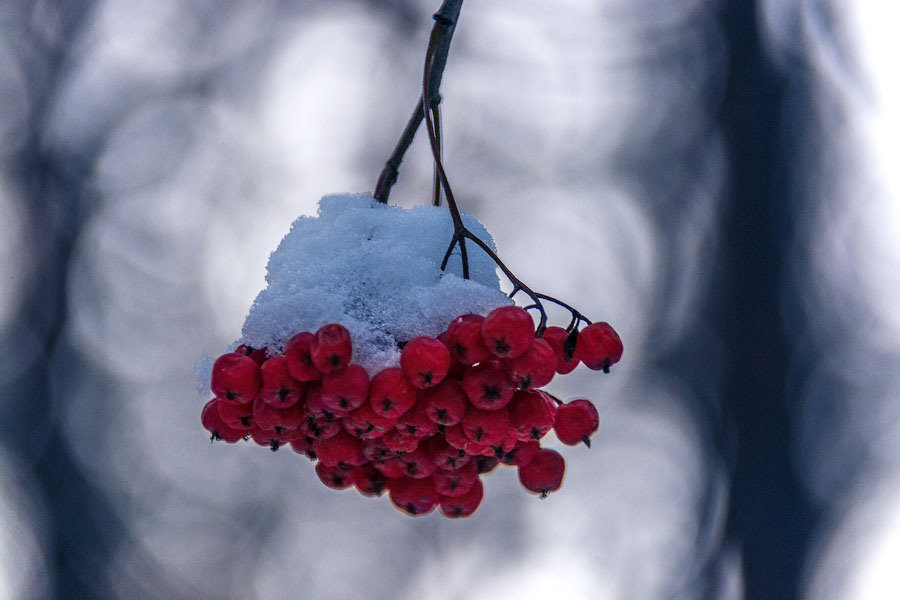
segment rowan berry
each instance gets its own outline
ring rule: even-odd
[[[255,361],[258,365],[262,365],[269,357],[268,354],[268,350],[266,347],[258,348],[254,348],[246,344],[240,344],[233,352],[247,356],[248,356]]]
[[[459,361],[455,356],[451,348],[451,339],[448,332],[446,330],[435,338],[443,343],[450,353],[450,365],[445,380],[450,379],[460,379],[468,366]]]
[[[599,428],[599,417],[597,409],[588,399],[579,398],[566,403],[559,406],[554,424],[554,430],[558,438],[562,443],[573,446],[583,442],[590,448],[590,436]]]
[[[241,404],[252,402],[261,388],[260,367],[254,360],[244,355],[232,352],[221,355],[215,362],[212,369],[210,387],[213,394],[230,402]]]
[[[398,420],[395,429],[403,435],[410,436],[420,439],[428,438],[436,433],[438,429],[438,424],[431,420],[427,414],[425,404],[421,402],[417,402],[405,413]]]
[[[369,377],[364,368],[358,365],[349,365],[344,368],[327,373],[322,381],[321,394],[321,400],[325,407],[336,413],[344,414],[361,406],[366,400],[369,388]]]
[[[479,456],[475,459],[477,465],[479,474],[486,474],[492,472],[500,462],[496,457],[490,456]]]
[[[492,357],[482,338],[482,325],[485,317],[472,314],[467,314],[456,318],[448,327],[447,332],[448,342],[447,346],[453,358],[463,365],[469,366]]]
[[[281,446],[289,442],[297,437],[296,431],[284,429],[279,430],[273,429],[264,429],[254,424],[249,431],[250,438],[258,445],[270,448],[273,452],[278,450]]]
[[[314,449],[318,458],[319,462],[327,466],[359,466],[367,462],[362,453],[360,441],[342,430],[331,437],[326,439],[319,439],[314,442]]]
[[[290,446],[296,453],[304,455],[311,460],[315,461],[317,458],[314,447],[315,439],[308,436],[304,436],[300,436],[295,438],[290,441]]]
[[[346,328],[338,324],[328,324],[318,329],[310,346],[310,357],[314,365],[324,374],[344,368],[350,363],[352,352],[352,346],[349,333]]]
[[[462,423],[465,433],[471,440],[480,444],[489,445],[501,443],[505,440],[510,430],[509,413],[505,407],[497,410],[483,410],[470,407]]]
[[[471,461],[465,466],[459,469],[451,471],[439,470],[434,473],[434,483],[436,491],[443,496],[452,497],[461,496],[465,494],[478,479],[478,469],[476,461]]]
[[[497,361],[484,361],[469,369],[463,377],[462,384],[464,392],[471,403],[476,407],[487,410],[494,410],[504,407],[512,398],[515,388],[515,384],[507,372],[502,369]]]
[[[245,431],[249,430],[253,422],[253,403],[237,404],[226,401],[218,401],[216,405],[218,413],[222,420],[226,424],[231,428],[238,431]]]
[[[542,335],[542,339],[547,342],[554,351],[556,358],[556,372],[559,374],[567,374],[576,368],[580,361],[575,354],[575,338],[570,333],[561,327],[552,326],[546,328]]]
[[[485,444],[473,441],[466,433],[462,423],[446,428],[444,433],[445,439],[449,445],[462,451],[471,456],[481,455],[488,446]]]
[[[352,469],[352,478],[357,489],[362,495],[369,497],[376,497],[381,495],[384,491],[387,479],[381,472],[371,465],[364,465]]]
[[[493,310],[484,320],[481,327],[482,338],[485,345],[495,356],[502,358],[516,358],[526,353],[535,338],[534,322],[527,311],[520,307],[514,306],[504,306]]]
[[[366,402],[346,415],[342,421],[342,425],[347,432],[362,440],[368,440],[378,438],[382,436],[396,425],[397,419],[384,417],[375,413],[370,404]]]
[[[483,485],[480,479],[476,478],[468,492],[463,495],[455,497],[442,496],[440,500],[440,512],[445,516],[449,518],[464,518],[469,516],[475,512],[481,503],[484,494]]]
[[[234,443],[243,438],[244,432],[232,428],[224,422],[219,413],[218,405],[225,402],[219,398],[215,398],[206,403],[201,411],[201,424],[210,434],[210,441],[222,440],[228,443]]]
[[[298,402],[303,398],[305,391],[305,386],[289,375],[286,359],[282,356],[274,356],[265,362],[260,368],[262,383],[259,396],[266,403],[283,408],[288,407]]]
[[[315,468],[315,471],[320,480],[328,487],[336,490],[340,490],[348,488],[354,484],[353,473],[349,468],[334,466],[329,466],[319,461]]]
[[[453,470],[458,469],[466,465],[470,460],[470,456],[463,450],[448,444],[444,436],[436,436],[429,440],[429,452],[436,466],[441,469],[448,470]]]
[[[506,361],[504,367],[516,385],[521,389],[542,387],[550,383],[556,373],[557,365],[557,357],[552,347],[543,339],[535,338],[527,351],[519,357]]]
[[[299,428],[306,417],[307,413],[301,403],[294,404],[286,408],[280,408],[263,401],[262,397],[258,396],[252,404],[253,417],[253,421],[259,428],[267,430],[294,429]]]
[[[380,438],[389,449],[398,452],[413,452],[418,446],[419,442],[419,438],[403,434],[395,427],[387,432]]]
[[[467,406],[467,399],[461,382],[453,379],[447,379],[436,386],[421,393],[418,402],[424,404],[426,414],[431,420],[440,425],[451,426],[460,422],[464,416]]]
[[[519,441],[514,448],[506,453],[500,460],[503,464],[513,466],[522,466],[528,464],[540,448],[539,442],[532,440],[525,442]]]
[[[556,403],[545,393],[539,390],[518,390],[508,406],[511,426],[517,438],[522,441],[539,440],[553,427],[557,412]]]
[[[518,474],[521,484],[529,491],[540,494],[542,498],[554,491],[558,490],[561,486],[565,470],[565,461],[559,453],[552,449],[542,448],[537,451],[528,463],[518,467]]]
[[[329,418],[321,414],[307,413],[299,428],[300,434],[319,440],[323,440],[335,436],[341,429],[341,425],[339,420]]]
[[[363,455],[369,462],[377,462],[384,461],[397,457],[396,452],[388,447],[380,437],[375,439],[366,439],[362,441],[361,447]]]
[[[391,459],[370,464],[389,480],[391,480],[404,477],[406,465],[397,458],[393,458]]]
[[[429,454],[421,444],[414,451],[404,453],[397,458],[404,466],[404,474],[410,477],[419,479],[432,475],[436,469],[436,465]]]
[[[393,418],[399,417],[409,410],[416,401],[416,390],[406,380],[400,368],[389,368],[381,371],[372,378],[369,388],[368,400],[376,413],[384,417]]]
[[[285,356],[290,374],[298,381],[314,381],[322,379],[324,373],[318,369],[312,361],[311,352],[311,347],[316,336],[309,332],[302,332],[293,336],[287,343],[285,347]]]
[[[445,378],[450,366],[450,354],[446,346],[439,340],[428,337],[418,337],[409,341],[402,349],[400,360],[401,368],[408,382],[414,387],[420,389],[426,389],[437,385]]]
[[[607,322],[595,322],[579,332],[576,347],[576,356],[589,368],[593,370],[601,370],[608,372],[611,365],[619,361],[623,352],[623,345],[621,339],[612,327]]]
[[[434,488],[433,480],[429,477],[420,479],[407,477],[389,481],[389,493],[392,503],[400,510],[412,516],[424,515],[433,510],[441,498]]]

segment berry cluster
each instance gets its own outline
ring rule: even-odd
[[[387,368],[370,377],[363,367],[351,363],[352,347],[349,332],[339,324],[327,324],[314,333],[305,332],[294,335],[279,356],[243,345],[215,360],[210,385],[215,397],[202,408],[201,421],[213,439],[232,443],[245,438],[275,450],[285,444],[316,462],[315,472],[325,485],[338,490],[353,486],[365,496],[380,496],[386,489],[395,507],[411,515],[426,514],[436,507],[450,518],[466,517],[476,510],[484,496],[480,476],[501,464],[517,467],[520,481],[527,490],[543,496],[560,488],[566,463],[555,450],[540,447],[540,440],[553,428],[563,444],[587,443],[599,424],[597,410],[590,401],[581,398],[563,404],[539,388],[548,384],[555,375],[568,373],[581,362],[591,369],[607,371],[622,355],[622,342],[607,323],[592,323],[580,331],[551,327],[536,332],[531,316],[522,307],[504,306],[485,317],[469,314],[458,317],[436,338],[418,337],[403,344],[399,367]]]

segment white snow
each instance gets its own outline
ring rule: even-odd
[[[376,202],[370,194],[327,195],[320,201],[318,217],[299,217],[269,259],[266,278],[268,286],[257,295],[244,324],[241,341],[255,347],[267,346],[281,352],[286,341],[300,331],[314,331],[326,323],[338,323],[349,329],[354,348],[352,362],[362,365],[371,374],[400,362],[397,342],[423,335],[435,336],[445,329],[451,320],[464,313],[486,314],[496,307],[512,303],[500,289],[495,265],[482,250],[470,242],[467,246],[471,279],[463,280],[458,249],[452,255],[446,271],[440,271],[440,264],[452,235],[452,221],[448,210],[427,205],[405,209]],[[464,214],[463,221],[472,232],[494,248],[493,239],[475,218]]]

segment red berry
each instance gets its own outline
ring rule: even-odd
[[[476,460],[479,474],[485,474],[489,473],[495,469],[499,463],[499,461],[496,457],[490,456],[478,456]]]
[[[389,449],[396,452],[413,452],[418,446],[419,442],[419,438],[402,434],[396,427],[387,432],[380,438]]]
[[[472,314],[467,314],[456,318],[448,327],[447,332],[448,342],[447,346],[453,358],[461,364],[469,366],[492,357],[482,338],[482,325],[484,317]]]
[[[596,408],[588,399],[575,399],[558,407],[554,428],[557,436],[562,443],[573,446],[583,442],[590,448],[590,436],[599,428],[599,416]]]
[[[454,470],[464,467],[470,460],[470,456],[466,453],[464,449],[459,449],[447,443],[443,436],[436,436],[430,440],[429,449],[432,459],[438,468],[446,470]]]
[[[522,441],[539,440],[553,427],[557,412],[556,403],[543,392],[538,390],[521,390],[516,392],[513,399],[508,406],[511,426],[517,438]]]
[[[366,400],[369,387],[369,377],[364,368],[358,365],[350,365],[342,369],[326,374],[322,382],[321,398],[324,405],[336,413],[345,413],[361,406]]]
[[[619,361],[623,352],[623,343],[615,331],[607,322],[595,322],[579,332],[576,347],[576,356],[589,368],[593,370],[602,370],[607,373],[611,365]]]
[[[567,345],[567,340],[570,339],[570,333],[564,329],[559,327],[551,326],[546,329],[541,338],[548,343],[556,355],[556,372],[559,374],[565,374],[569,373],[576,368],[580,361],[575,355],[575,338],[571,338],[571,342]]]
[[[330,438],[317,440],[314,444],[314,448],[320,462],[327,466],[359,466],[367,462],[362,453],[362,448],[359,440],[341,430]]]
[[[420,439],[428,438],[436,433],[439,426],[427,416],[425,403],[418,402],[398,419],[395,429],[403,435],[410,436]]]
[[[503,442],[510,431],[509,413],[506,408],[488,411],[470,407],[462,423],[465,433],[469,439],[480,444],[489,445]]]
[[[503,464],[514,466],[523,466],[529,463],[541,447],[537,441],[532,440],[527,442],[518,442],[514,448],[508,452],[500,459]]]
[[[310,346],[310,356],[313,363],[324,374],[344,368],[350,363],[352,352],[352,346],[349,333],[346,328],[338,324],[329,324],[318,329]]]
[[[392,418],[398,418],[411,408],[416,401],[416,390],[406,381],[400,368],[388,368],[375,375],[370,383],[368,399],[374,411],[381,416]]]
[[[363,496],[372,497],[380,496],[385,489],[386,481],[386,477],[379,471],[371,465],[363,465],[352,470],[352,478],[357,489]]]
[[[404,467],[404,474],[410,477],[419,479],[432,475],[436,469],[436,465],[423,445],[419,445],[414,451],[403,453],[398,459]]]
[[[446,346],[439,340],[428,337],[418,337],[409,341],[403,348],[400,359],[401,369],[409,383],[419,389],[427,389],[440,383],[446,376],[450,366],[450,354]]]
[[[207,402],[204,406],[201,412],[201,424],[210,434],[210,441],[222,440],[228,443],[234,443],[243,438],[244,432],[236,430],[230,427],[224,422],[219,414],[218,404],[225,401],[215,398]]]
[[[252,404],[253,416],[253,421],[259,428],[269,430],[273,429],[277,430],[284,429],[298,429],[306,417],[307,413],[302,403],[294,404],[286,408],[280,408],[263,401],[262,396],[258,396]]]
[[[296,431],[284,429],[280,430],[272,429],[264,429],[255,424],[251,428],[249,432],[251,439],[260,446],[269,447],[273,452],[276,451],[283,445],[298,437]]]
[[[376,439],[364,439],[361,446],[363,455],[368,461],[373,462],[387,461],[396,457],[396,452],[387,447],[383,439],[378,438]]]
[[[515,388],[513,381],[505,371],[501,369],[497,361],[484,361],[468,370],[463,377],[462,384],[465,393],[469,400],[474,406],[487,410],[494,410],[504,407],[512,398]]]
[[[476,478],[468,492],[462,496],[452,497],[442,496],[440,502],[440,512],[445,516],[451,518],[461,518],[468,517],[476,511],[482,501],[484,492],[481,480]]]
[[[502,358],[515,358],[524,354],[529,348],[535,338],[534,323],[527,311],[517,306],[505,306],[493,310],[485,319],[481,326],[482,337],[487,348],[496,356]]]
[[[431,420],[440,425],[451,426],[460,422],[464,416],[468,404],[462,383],[456,380],[448,379],[437,386],[422,393],[418,402],[424,405],[426,414]]]
[[[313,438],[305,436],[300,436],[290,441],[291,448],[296,452],[304,455],[311,460],[316,460],[317,458],[314,447],[315,440]]]
[[[315,466],[315,471],[320,480],[328,487],[337,490],[346,489],[354,484],[353,473],[349,468],[333,466],[328,466],[320,462]]]
[[[267,347],[258,348],[254,348],[246,344],[240,344],[233,352],[247,356],[248,356],[255,361],[258,365],[262,365],[269,357]]]
[[[403,478],[405,474],[405,466],[398,458],[393,458],[382,462],[372,463],[372,466],[390,480],[393,479]]]
[[[336,409],[331,406],[326,404],[323,397],[321,384],[317,382],[311,384],[307,391],[305,401],[306,408],[308,412],[317,417],[322,416],[329,422],[337,420],[346,416],[347,412],[341,409]]]
[[[518,467],[519,480],[525,488],[544,497],[561,487],[565,469],[565,461],[559,453],[551,449],[543,448],[538,450],[527,464]]]
[[[445,379],[460,379],[466,369],[466,365],[458,361],[451,350],[451,339],[448,332],[445,331],[437,336],[437,339],[443,343],[450,353],[450,365]]]
[[[492,455],[502,462],[507,455],[514,450],[518,442],[518,441],[513,435],[509,435],[503,440],[488,446],[483,453],[485,455]]]
[[[365,440],[379,438],[396,425],[397,419],[383,417],[374,412],[370,404],[366,402],[346,415],[343,419],[342,424],[345,430],[352,435],[360,439]]]
[[[237,404],[226,401],[220,401],[216,403],[217,411],[223,422],[233,429],[239,431],[248,431],[253,423],[253,403]]]
[[[431,478],[416,479],[407,477],[389,482],[391,501],[398,509],[410,515],[415,516],[423,515],[431,511],[441,498],[435,489]]]
[[[227,353],[220,356],[215,362],[212,369],[210,387],[213,394],[228,401],[240,404],[251,402],[256,396],[260,389],[261,383],[260,367],[252,358],[236,353]]]
[[[297,403],[303,398],[305,391],[305,386],[289,375],[286,359],[282,356],[275,356],[265,362],[260,369],[261,373],[262,383],[259,395],[263,401],[274,406],[285,408]]]
[[[462,451],[471,456],[481,455],[488,446],[485,444],[473,441],[466,433],[462,423],[445,429],[445,439],[449,445]]]
[[[522,355],[506,362],[504,366],[516,385],[521,389],[543,387],[551,381],[556,373],[557,363],[557,356],[551,346],[543,339],[535,338],[527,351]]]
[[[285,357],[287,361],[289,371],[292,377],[299,381],[314,381],[322,379],[324,374],[316,367],[312,360],[311,353],[311,347],[315,338],[314,334],[307,332],[302,332],[293,336],[287,343],[285,347]]]
[[[341,429],[341,425],[339,420],[332,419],[320,414],[308,413],[305,417],[299,428],[301,435],[310,437],[318,440],[327,439],[337,434]]]
[[[478,470],[476,461],[470,461],[465,467],[451,471],[438,470],[433,477],[436,491],[443,496],[452,497],[462,496],[470,490],[474,482],[478,480]]]

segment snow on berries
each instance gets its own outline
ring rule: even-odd
[[[583,397],[564,404],[542,388],[582,363],[591,369],[606,371],[622,357],[622,342],[608,323],[592,323],[566,304],[533,292],[515,279],[513,293],[524,291],[537,303],[527,308],[517,307],[499,288],[494,257],[471,247],[467,266],[445,246],[454,229],[448,213],[432,206],[403,210],[375,202],[368,196],[330,196],[322,200],[318,218],[300,217],[268,261],[267,288],[259,294],[245,323],[241,343],[215,360],[206,376],[213,396],[201,409],[201,423],[212,439],[233,443],[245,439],[275,451],[285,445],[316,463],[315,472],[322,484],[335,490],[354,489],[367,498],[386,495],[399,511],[416,517],[437,510],[448,518],[468,517],[476,511],[485,497],[484,477],[501,465],[516,468],[522,487],[543,497],[561,488],[566,463],[560,453],[541,445],[551,429],[564,445],[586,444],[599,427],[598,411]],[[572,311],[569,327],[548,326],[540,300],[554,302]],[[463,215],[464,226],[493,252],[489,235],[475,220]]]

